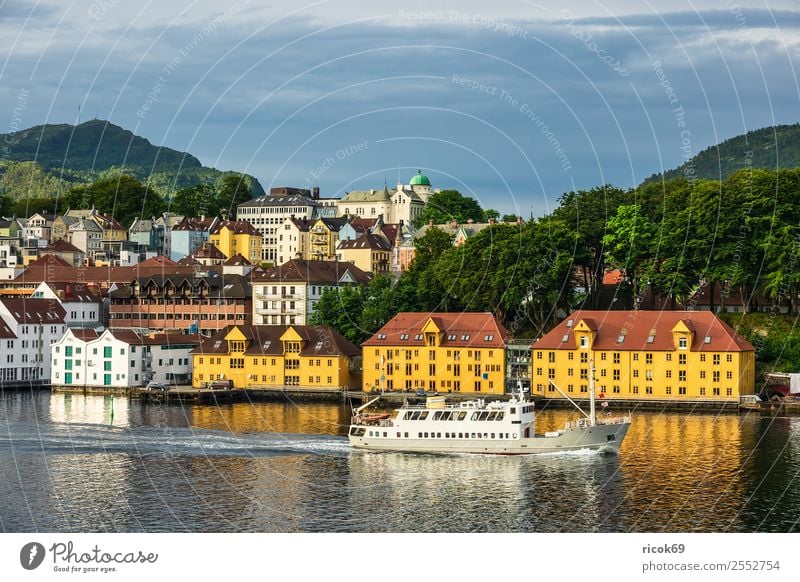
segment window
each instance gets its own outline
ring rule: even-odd
[[[646,364],[652,364],[653,362],[653,354],[651,353],[647,353],[645,358]]]
[[[586,353],[581,353],[580,356],[580,362],[583,363],[588,363],[588,354]]]
[[[687,349],[688,344],[687,339],[686,337],[680,337],[678,340],[678,348],[681,349]]]
[[[601,353],[600,357],[601,361],[606,361],[607,357],[607,354],[605,352],[601,352]]]
[[[619,352],[615,352],[613,355],[613,363],[615,364],[619,364],[620,362],[621,357]]]
[[[555,356],[555,352],[551,351],[549,352],[548,353],[548,360],[550,363],[554,363],[556,359]]]
[[[620,380],[620,370],[618,369],[614,369],[613,372],[613,380],[617,381]]]
[[[684,387],[678,387],[679,395],[686,395],[687,393],[687,389],[684,385]]]
[[[588,337],[586,336],[581,336],[580,339],[580,347],[583,348],[587,348],[588,346]]]
[[[731,354],[727,354],[726,356],[726,360],[729,364],[730,363],[733,361],[733,355]]]
[[[679,365],[686,365],[687,361],[687,355],[685,354],[679,354]]]
[[[720,354],[713,354],[713,365],[720,365]]]
[[[714,383],[718,383],[720,380],[720,372],[718,371],[714,371],[713,374],[713,379],[712,379]]]

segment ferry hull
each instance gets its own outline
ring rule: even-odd
[[[566,452],[582,450],[596,450],[604,453],[617,454],[630,425],[629,421],[623,423],[564,429],[558,436],[539,436],[507,440],[497,439],[487,439],[397,438],[392,436],[395,432],[391,427],[381,428],[381,434],[386,431],[387,437],[349,436],[351,445],[356,448],[380,451],[411,452],[445,454],[455,453],[521,455]]]

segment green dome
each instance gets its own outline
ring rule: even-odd
[[[423,175],[419,169],[418,174],[413,176],[410,181],[410,185],[421,185],[430,186],[430,182],[427,176]]]

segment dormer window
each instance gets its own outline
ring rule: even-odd
[[[680,337],[678,340],[678,348],[681,349],[687,349],[688,345],[688,341],[686,337]]]
[[[584,335],[585,336],[580,336],[580,347],[583,348],[588,348],[588,337]]]

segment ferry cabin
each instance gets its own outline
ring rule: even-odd
[[[444,439],[510,441],[534,437],[534,406],[531,402],[509,407],[505,410],[491,402],[484,408],[481,403],[467,402],[457,407],[451,407],[441,410],[433,410],[424,406],[406,406],[398,410],[397,416],[393,419],[376,421],[376,426],[368,426],[352,425],[350,431],[350,436],[363,437],[402,439]]]

